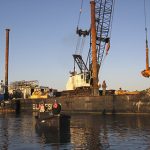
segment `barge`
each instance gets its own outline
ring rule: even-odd
[[[42,103],[44,106],[44,111],[51,111],[54,103],[56,101],[61,104],[61,109],[62,113],[68,114],[75,113],[90,113],[111,114],[132,113],[140,114],[138,113],[143,113],[150,114],[150,89],[149,89],[142,92],[139,92],[139,94],[123,94],[119,95],[111,94],[103,96],[104,95],[98,96],[82,95],[69,95],[53,97],[45,99],[15,99],[8,101],[10,102],[4,105],[1,102],[0,109],[1,111],[10,109],[15,111],[18,112],[29,112],[29,111],[33,112],[37,112],[39,111],[39,107]]]
[[[59,97],[55,97],[47,99],[20,99],[21,111],[25,112],[28,111],[38,111],[39,104],[42,102],[44,103],[45,107],[46,107],[50,110],[52,109],[52,105],[56,99],[57,101],[57,102],[61,104],[62,112],[67,113],[65,114],[78,113],[92,113],[109,114],[113,114],[130,113],[134,113],[138,114],[141,113],[145,113],[150,114],[150,96],[147,94],[140,94],[136,95],[115,95],[95,96],[77,96]]]

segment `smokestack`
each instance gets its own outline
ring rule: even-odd
[[[9,55],[9,33],[10,29],[6,29],[6,43],[5,56],[5,100],[9,99],[8,98],[8,69]]]

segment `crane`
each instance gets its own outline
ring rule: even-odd
[[[144,9],[145,23],[145,27],[146,39],[146,43],[145,41],[146,47],[146,69],[142,71],[141,70],[141,74],[145,77],[149,78],[150,77],[150,73],[149,60],[149,53],[148,42],[147,29],[146,20],[147,22],[146,17],[146,4],[145,0],[144,1]]]
[[[78,25],[77,28],[76,34],[77,33],[79,37],[81,37],[85,38],[86,36],[90,36],[90,46],[86,62],[83,60],[82,55],[78,54],[73,54],[74,62],[74,68],[73,72],[70,72],[71,74],[67,83],[66,88],[68,90],[73,90],[77,88],[81,88],[88,87],[92,89],[92,95],[99,95],[99,87],[98,83],[99,81],[98,77],[101,65],[105,54],[107,55],[110,45],[110,33],[112,22],[113,15],[114,1],[116,0],[90,0],[91,12],[91,26],[89,30],[83,30],[78,28]],[[78,74],[75,69],[75,65],[76,63],[80,71]],[[83,5],[83,0],[82,3]],[[81,8],[80,11],[81,13]]]
[[[148,46],[147,33],[147,27],[146,29],[146,69],[142,71],[141,70],[141,74],[145,77],[149,78],[150,77],[150,73],[149,60],[149,50]]]

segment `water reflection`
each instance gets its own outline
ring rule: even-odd
[[[76,147],[81,148],[98,150],[99,149],[119,149],[123,148],[123,149],[127,146],[129,146],[128,150],[129,149],[138,149],[140,148],[140,144],[143,144],[142,149],[145,145],[145,147],[150,148],[150,143],[148,139],[148,136],[150,139],[150,127],[149,129],[150,124],[149,120],[150,116],[146,116],[126,115],[106,116],[96,116],[90,115],[86,116],[80,115],[81,116],[76,116],[72,117],[72,123],[71,134],[72,136],[71,141],[73,144],[74,142]],[[77,136],[78,134],[78,138],[76,138]]]
[[[37,146],[33,144],[37,143],[37,139],[33,137],[37,136],[36,135],[33,129],[34,125],[34,120],[32,120],[31,114],[29,115],[17,115],[14,113],[8,113],[3,114],[0,114],[0,149],[5,150],[13,150],[32,149],[37,148]]]
[[[9,120],[5,119],[5,115],[2,116],[4,120],[3,122],[0,122],[0,130],[1,132],[0,137],[2,145],[1,144],[1,149],[6,149],[7,150],[8,148],[8,121]]]
[[[68,121],[61,123],[63,124],[60,128],[56,127],[50,125],[50,122],[46,122],[40,125],[36,120],[32,114],[22,114],[18,116],[14,114],[0,114],[0,149],[4,150],[41,149],[51,149],[82,150],[118,150],[122,149],[122,150],[126,149],[131,150],[135,149],[140,150],[145,150],[150,149],[150,121],[149,123],[150,115],[117,115],[113,116],[91,115],[84,114],[80,115],[71,115],[71,117]]]
[[[45,144],[52,143],[69,143],[70,141],[70,117],[54,117],[54,118],[43,120],[38,120],[38,119],[36,120],[35,129],[36,133],[40,136],[44,144],[45,142]]]

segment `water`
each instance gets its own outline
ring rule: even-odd
[[[85,114],[79,115],[72,115],[67,126],[64,126],[63,131],[58,129],[49,127],[48,124],[43,124],[42,126],[36,123],[36,118],[35,120],[34,114],[25,114],[17,115],[8,113],[10,114],[0,114],[0,150],[150,150],[150,115],[118,115],[114,116],[90,115]]]

